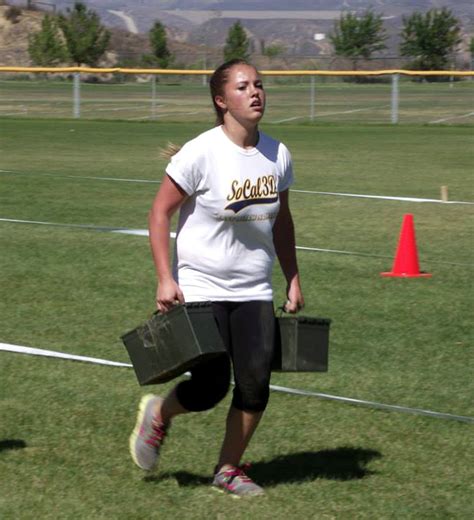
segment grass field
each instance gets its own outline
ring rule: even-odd
[[[314,398],[273,392],[267,413],[245,457],[254,464],[249,474],[268,490],[265,499],[242,502],[214,493],[209,486],[229,397],[213,411],[176,419],[157,474],[145,476],[128,460],[127,439],[133,424],[136,404],[145,389],[138,387],[132,370],[0,352],[2,379],[0,387],[0,517],[8,519],[248,518],[381,519],[471,519],[474,510],[472,424],[365,408]],[[473,417],[472,346],[473,342],[474,206],[364,199],[292,192],[291,201],[299,246],[348,251],[352,255],[299,250],[298,256],[307,303],[305,314],[332,318],[329,373],[273,375],[272,383],[289,387]],[[0,342],[129,362],[119,335],[137,325],[152,311],[155,286],[153,268],[146,238],[71,227],[45,226],[0,221]],[[165,165],[157,150],[169,140],[180,144],[205,128],[205,123],[183,123],[28,119],[0,118],[0,218],[105,227],[146,228],[147,214],[158,184],[114,181],[105,178],[159,181]],[[287,143],[294,158],[298,190],[429,198],[439,198],[440,186],[448,185],[451,200],[474,202],[472,129],[467,126],[430,126],[267,124],[263,129]],[[385,279],[378,274],[391,268],[402,218],[405,213],[414,214],[421,268],[433,274],[431,279]],[[275,299],[278,304],[284,297],[282,277],[275,269]],[[170,384],[153,389],[165,393]]]
[[[210,118],[210,101],[207,87],[203,86],[201,76],[185,81],[180,77],[169,77],[158,81],[155,102],[153,104],[151,83],[96,84],[82,83],[81,88],[81,118],[182,121],[208,122]],[[344,122],[389,123],[391,119],[391,83],[359,84],[343,82],[340,78],[329,78],[321,77],[316,79],[316,86],[314,102],[314,119],[319,122]],[[474,120],[474,82],[467,79],[460,82],[418,83],[402,78],[400,84],[399,122],[404,123],[421,123],[472,124]],[[0,77],[0,116],[63,118],[73,116],[73,92],[72,83],[68,81],[8,81]],[[309,121],[311,98],[309,80],[305,78],[291,78],[287,79],[266,77],[264,81],[270,97],[265,120],[270,122]]]

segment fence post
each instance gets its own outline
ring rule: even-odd
[[[311,81],[310,94],[310,121],[314,121],[315,115],[315,77],[316,76],[312,75],[310,77]]]
[[[152,91],[151,108],[151,119],[156,119],[156,90],[156,75],[152,73],[151,82]]]
[[[202,83],[203,87],[206,87],[207,85],[207,76],[205,73],[202,77]],[[206,69],[207,69],[207,55],[205,51],[204,53],[203,68]]]
[[[73,78],[73,118],[80,118],[80,107],[81,103],[80,94],[80,87],[81,75],[79,72],[75,72]]]
[[[399,74],[393,74],[392,77],[391,101],[391,120],[392,124],[397,124],[399,117]]]

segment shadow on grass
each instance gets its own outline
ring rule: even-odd
[[[382,456],[379,451],[369,449],[350,447],[341,447],[339,448],[314,452],[304,452],[282,455],[270,461],[253,463],[247,474],[263,486],[271,486],[286,483],[316,480],[320,478],[345,481],[364,478],[375,473],[366,467],[369,462]],[[145,482],[158,482],[169,479],[175,479],[180,486],[191,486],[210,485],[212,481],[212,476],[198,475],[183,471],[167,472],[159,475],[143,477]]]
[[[341,447],[339,448],[314,452],[303,452],[283,455],[267,462],[258,462],[252,465],[249,474],[262,485],[274,485],[284,483],[312,480],[321,478],[332,480],[351,480],[364,478],[375,473],[365,467],[369,462],[382,456],[379,451],[369,449],[350,447]]]
[[[25,441],[17,439],[3,439],[5,440],[0,440],[0,452],[6,451],[9,450],[14,450],[26,448],[27,445]]]

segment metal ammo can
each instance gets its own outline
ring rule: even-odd
[[[276,317],[275,353],[271,371],[294,372],[323,372],[328,371],[329,330],[331,319],[301,316],[287,317]]]
[[[150,319],[133,330],[121,336],[123,342],[127,350],[140,385],[146,385],[164,383],[184,373],[191,368],[201,362],[219,355],[227,355],[227,351],[219,333],[212,309],[212,304],[207,302],[200,302],[183,305],[178,305],[165,313],[155,312]]]

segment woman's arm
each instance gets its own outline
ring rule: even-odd
[[[304,305],[304,298],[301,289],[296,256],[295,241],[295,237],[293,221],[289,206],[289,191],[286,190],[279,193],[280,201],[280,209],[275,221],[273,228],[273,240],[277,256],[287,283],[287,296],[288,300],[285,307],[286,311],[292,313],[298,312]]]
[[[184,303],[184,296],[178,285],[172,275],[169,256],[170,226],[170,222],[173,215],[184,201],[188,195],[167,175],[165,175],[163,182],[154,200],[149,216],[149,237],[158,281],[158,285],[156,293],[156,301],[157,307],[160,312],[165,312],[173,307],[177,302]]]

